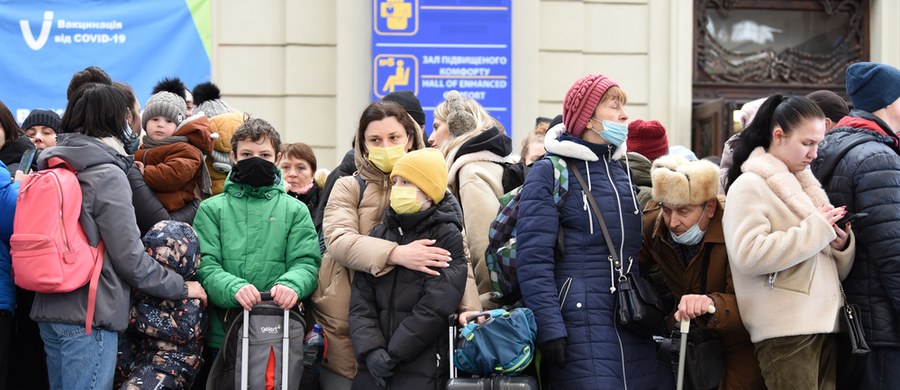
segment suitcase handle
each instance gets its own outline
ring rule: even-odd
[[[269,291],[263,291],[265,292],[260,292],[261,301],[265,302],[268,301],[273,301],[274,298],[273,297],[272,293]]]
[[[449,364],[449,371],[450,379],[455,379],[457,376],[457,371],[454,360],[454,355],[456,335],[457,324],[458,318],[458,314],[455,313],[450,315],[448,319],[449,323],[449,352],[448,356]]]

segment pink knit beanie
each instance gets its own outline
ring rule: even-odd
[[[568,91],[564,99],[563,114],[563,122],[568,133],[580,138],[602,97],[609,88],[618,85],[615,81],[601,74],[590,74],[576,81]]]

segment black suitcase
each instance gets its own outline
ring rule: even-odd
[[[447,390],[504,390],[508,389],[519,390],[539,390],[539,385],[536,379],[531,376],[518,376],[514,377],[506,376],[497,376],[482,378],[458,378],[454,358],[455,342],[457,338],[457,317],[455,314],[450,316],[449,321],[449,351],[450,371],[450,378],[447,384]]]

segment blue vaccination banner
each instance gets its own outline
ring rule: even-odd
[[[20,124],[32,108],[52,109],[62,113],[66,105],[66,89],[73,74],[89,66],[98,66],[106,71],[113,79],[131,85],[142,105],[149,98],[153,85],[163,77],[179,76],[188,88],[210,79],[210,0],[163,0],[149,1],[127,0],[0,0],[0,40],[3,44],[3,54],[0,58],[0,98],[12,112]]]
[[[447,91],[457,90],[464,95],[475,99],[505,126],[508,135],[511,131],[511,0],[373,0],[372,79],[372,99],[376,100],[395,90],[410,90],[418,96],[426,114],[426,132],[431,133],[434,107],[444,100]]]

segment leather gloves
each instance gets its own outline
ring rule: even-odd
[[[546,342],[539,347],[542,355],[542,359],[550,363],[560,367],[565,365],[566,360],[565,356],[566,342],[566,338],[558,338]]]

